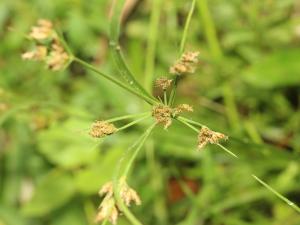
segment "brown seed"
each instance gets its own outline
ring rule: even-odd
[[[202,127],[199,133],[198,138],[198,148],[201,149],[207,145],[208,143],[213,144],[218,144],[220,140],[224,139],[225,141],[228,137],[227,136],[221,133],[213,131],[206,127]]]
[[[89,133],[92,137],[99,138],[106,137],[104,136],[110,135],[116,132],[117,130],[117,128],[112,124],[105,121],[97,121],[93,123],[91,128],[89,132]]]
[[[155,83],[157,88],[158,87],[164,90],[167,90],[170,86],[172,82],[172,80],[170,79],[165,78],[167,77],[163,77],[156,79]]]
[[[159,106],[155,106],[152,111],[152,115],[155,119],[157,123],[163,124],[165,129],[166,129],[171,125],[172,121],[171,116],[172,118],[172,109],[170,107],[163,105],[157,105]]]

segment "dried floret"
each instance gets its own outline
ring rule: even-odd
[[[50,38],[52,38],[54,34],[53,26],[52,22],[44,19],[39,19],[37,23],[37,26],[33,26],[29,35],[32,39],[39,41],[44,40]]]
[[[152,115],[155,119],[157,123],[163,124],[165,129],[166,129],[171,125],[172,121],[171,116],[172,118],[172,108],[168,107],[170,106],[162,105],[157,105],[159,106],[155,106],[152,111]]]
[[[165,78],[167,77],[160,77],[162,78],[158,78],[155,82],[157,88],[158,87],[164,90],[167,90],[170,86],[172,82],[172,80],[170,79]]]
[[[47,55],[47,48],[44,46],[39,45],[39,46],[36,47],[33,51],[29,51],[22,54],[22,59],[26,60],[30,60],[41,61],[45,59]]]
[[[176,116],[181,113],[186,112],[193,112],[193,107],[187,104],[181,104],[179,105],[175,108],[174,109],[173,115]]]
[[[198,56],[199,56],[199,52],[185,52],[181,57],[175,64],[170,67],[170,73],[173,74],[177,75],[190,74],[194,73],[196,69],[196,67],[199,61]]]
[[[116,132],[117,130],[117,128],[112,124],[108,122],[104,121],[97,121],[93,123],[89,132],[89,133],[92,137],[99,138],[106,137],[104,136],[110,135]]]
[[[207,145],[208,143],[213,144],[218,144],[221,139],[226,140],[228,137],[225,135],[221,133],[213,131],[206,127],[202,127],[199,133],[198,138],[198,148],[201,149]]]

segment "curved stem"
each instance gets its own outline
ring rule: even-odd
[[[121,116],[113,118],[106,120],[104,121],[109,122],[113,122],[127,119],[141,117],[139,116],[144,116],[150,113],[148,112],[143,112],[145,113],[132,114]]]
[[[137,155],[142,147],[144,143],[151,133],[154,128],[156,124],[157,123],[155,123],[150,126],[140,138],[126,151],[121,159],[117,168],[113,183],[114,192],[114,196],[116,200],[117,204],[119,208],[124,214],[129,221],[134,225],[142,225],[142,223],[135,217],[124,203],[122,197],[121,199],[120,191],[121,185],[123,181],[120,179],[124,179],[126,178],[135,159]]]
[[[129,87],[123,83],[111,76],[104,73],[100,71],[96,68],[90,64],[76,57],[75,56],[74,61],[75,61],[82,65],[88,69],[89,69],[105,78],[110,81],[123,88],[124,89],[137,96],[144,100],[151,105],[155,104],[158,102],[151,98],[150,98],[135,90]]]
[[[123,0],[116,0],[115,4],[113,7],[112,12],[113,10],[110,26],[110,45],[115,63],[118,69],[119,73],[126,82],[137,91],[141,93],[149,98],[154,100],[155,98],[146,91],[137,81],[127,65],[122,54],[121,49],[121,48],[118,43],[119,43],[120,23],[121,14],[125,1]]]
[[[119,128],[118,127],[118,131],[124,130],[125,129],[129,127],[135,125],[133,124],[139,123],[139,122],[144,120],[150,117],[150,113],[149,115],[147,115],[141,118],[135,120]]]
[[[180,44],[180,55],[184,52],[187,36],[190,25],[191,20],[194,12],[196,1],[197,0],[193,0],[191,7],[189,11],[189,13],[185,24],[183,33],[182,38]]]
[[[187,118],[182,116],[179,116],[177,117],[191,124],[195,124],[194,125],[202,127],[204,126],[206,126],[200,123]]]

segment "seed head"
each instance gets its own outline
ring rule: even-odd
[[[27,60],[41,61],[45,59],[47,55],[47,48],[45,46],[39,45],[32,51],[29,51],[24,53],[23,55],[22,53],[22,59]]]
[[[224,139],[225,141],[228,137],[227,136],[221,133],[213,131],[206,127],[202,127],[199,133],[198,138],[198,148],[201,149],[207,145],[208,143],[213,144],[218,144],[220,140]]]
[[[163,124],[165,129],[166,129],[171,125],[172,121],[171,116],[172,118],[172,109],[169,107],[165,105],[157,105],[156,107],[155,105],[152,111],[152,115],[155,119],[157,123]]]
[[[186,112],[193,112],[193,107],[187,104],[181,104],[179,105],[175,108],[174,109],[173,115],[176,116],[181,113]]]
[[[69,57],[62,46],[61,46],[59,42],[52,44],[50,53],[48,58],[46,62],[48,68],[54,71],[58,71],[64,68],[69,59]]]
[[[98,212],[96,216],[95,221],[97,223],[103,221],[104,219],[108,219],[112,224],[116,224],[117,222],[118,217],[119,213],[118,209],[116,206],[115,201],[113,197],[105,197],[100,205],[98,209]]]
[[[93,123],[89,132],[89,133],[92,137],[99,138],[106,137],[104,136],[110,135],[116,132],[117,130],[117,128],[112,124],[105,121],[97,121]]]
[[[157,88],[158,87],[164,90],[167,90],[170,86],[172,82],[172,80],[170,79],[165,78],[167,77],[160,77],[162,78],[158,78],[155,82]]]
[[[181,57],[175,64],[170,67],[170,73],[176,75],[191,74],[195,72],[197,64],[198,64],[199,60],[198,61],[199,52],[185,52]]]
[[[99,207],[98,212],[95,219],[95,222],[100,222],[105,219],[108,219],[112,224],[116,224],[120,211],[117,206],[113,196],[114,192],[113,187],[113,183],[111,182],[107,182],[109,183],[104,184],[102,188],[100,189],[99,194],[101,196],[105,195],[105,196],[102,202]],[[120,195],[123,202],[128,206],[130,206],[130,203],[133,202],[137,205],[141,205],[141,202],[140,198],[136,192],[136,191],[129,187],[125,180],[125,178],[121,178],[119,181],[120,187]]]
[[[55,33],[53,29],[53,25],[52,22],[44,19],[39,19],[37,23],[37,26],[33,26],[29,35],[29,37],[35,40],[39,41],[44,40],[50,38],[52,38],[53,34]]]

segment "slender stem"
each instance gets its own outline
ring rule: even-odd
[[[121,48],[119,44],[119,39],[120,27],[122,10],[125,3],[125,1],[123,0],[116,0],[114,5],[112,9],[113,13],[112,12],[112,17],[110,25],[110,49],[111,47],[113,57],[119,73],[124,80],[132,87],[137,91],[141,93],[151,99],[156,99],[146,91],[135,78],[135,77],[130,70],[127,64],[126,63],[121,51]]]
[[[199,14],[203,23],[203,24],[205,31],[206,38],[212,54],[215,60],[219,60],[222,56],[222,51],[217,37],[216,32],[215,26],[211,15],[209,9],[208,5],[207,0],[197,0],[197,5],[199,10]]]
[[[168,103],[167,97],[167,93],[165,89],[164,92],[164,104],[167,105]]]
[[[135,120],[119,128],[118,127],[118,131],[124,130],[125,129],[131,126],[132,126],[137,123],[146,119],[150,117],[150,113],[149,115],[143,117]]]
[[[105,121],[108,122],[112,122],[128,119],[133,118],[137,117],[135,118],[149,114],[149,112],[145,112],[143,113],[135,114],[131,114],[118,117],[112,118]]]
[[[185,23],[184,29],[182,37],[180,44],[180,52],[179,50],[180,55],[184,52],[186,40],[192,17],[195,8],[195,4],[196,2],[197,1],[193,0],[187,19]],[[170,106],[173,106],[176,94],[177,87],[180,75],[176,75],[174,79],[173,80],[173,84],[170,96],[169,103]]]
[[[202,127],[206,125],[204,125],[198,122],[187,118],[182,116],[179,116],[177,117],[191,124],[195,124],[194,125]]]
[[[236,158],[239,158],[237,155],[232,152],[222,145],[218,143],[216,144],[226,152],[232,156]]]
[[[300,213],[300,209],[299,206],[298,206],[293,202],[288,199],[281,194],[266,183],[255,175],[253,174],[252,173],[252,177],[256,180],[266,188],[274,194],[279,198],[286,203],[295,210],[299,213]]]
[[[135,217],[124,203],[121,197],[120,192],[121,185],[120,184],[122,183],[121,179],[125,179],[127,176],[134,161],[136,157],[146,140],[149,136],[154,128],[156,124],[157,123],[155,123],[150,126],[140,138],[126,151],[120,161],[117,167],[116,172],[113,183],[114,192],[114,196],[116,200],[117,204],[120,209],[131,223],[134,225],[142,225],[142,223]],[[130,153],[133,151],[132,155]]]
[[[153,0],[152,3],[151,15],[150,22],[148,38],[147,43],[145,72],[145,76],[144,85],[147,91],[151,93],[152,82],[154,74],[155,58],[155,53],[157,42],[160,15],[161,11],[161,6],[162,0]]]
[[[110,81],[121,87],[126,90],[139,97],[144,100],[151,105],[155,104],[158,102],[154,100],[131,88],[126,85],[113,77],[104,73],[100,71],[96,68],[90,64],[76,57],[75,56],[74,60],[83,66],[91,70],[105,78]]]
[[[184,120],[178,117],[176,118],[175,119],[179,121],[185,125],[193,130],[197,133],[199,133],[199,129],[198,129]]]
[[[193,0],[192,3],[191,8],[190,8],[188,16],[185,24],[183,33],[180,45],[180,55],[184,52],[187,36],[190,25],[191,20],[194,12],[196,0]]]

